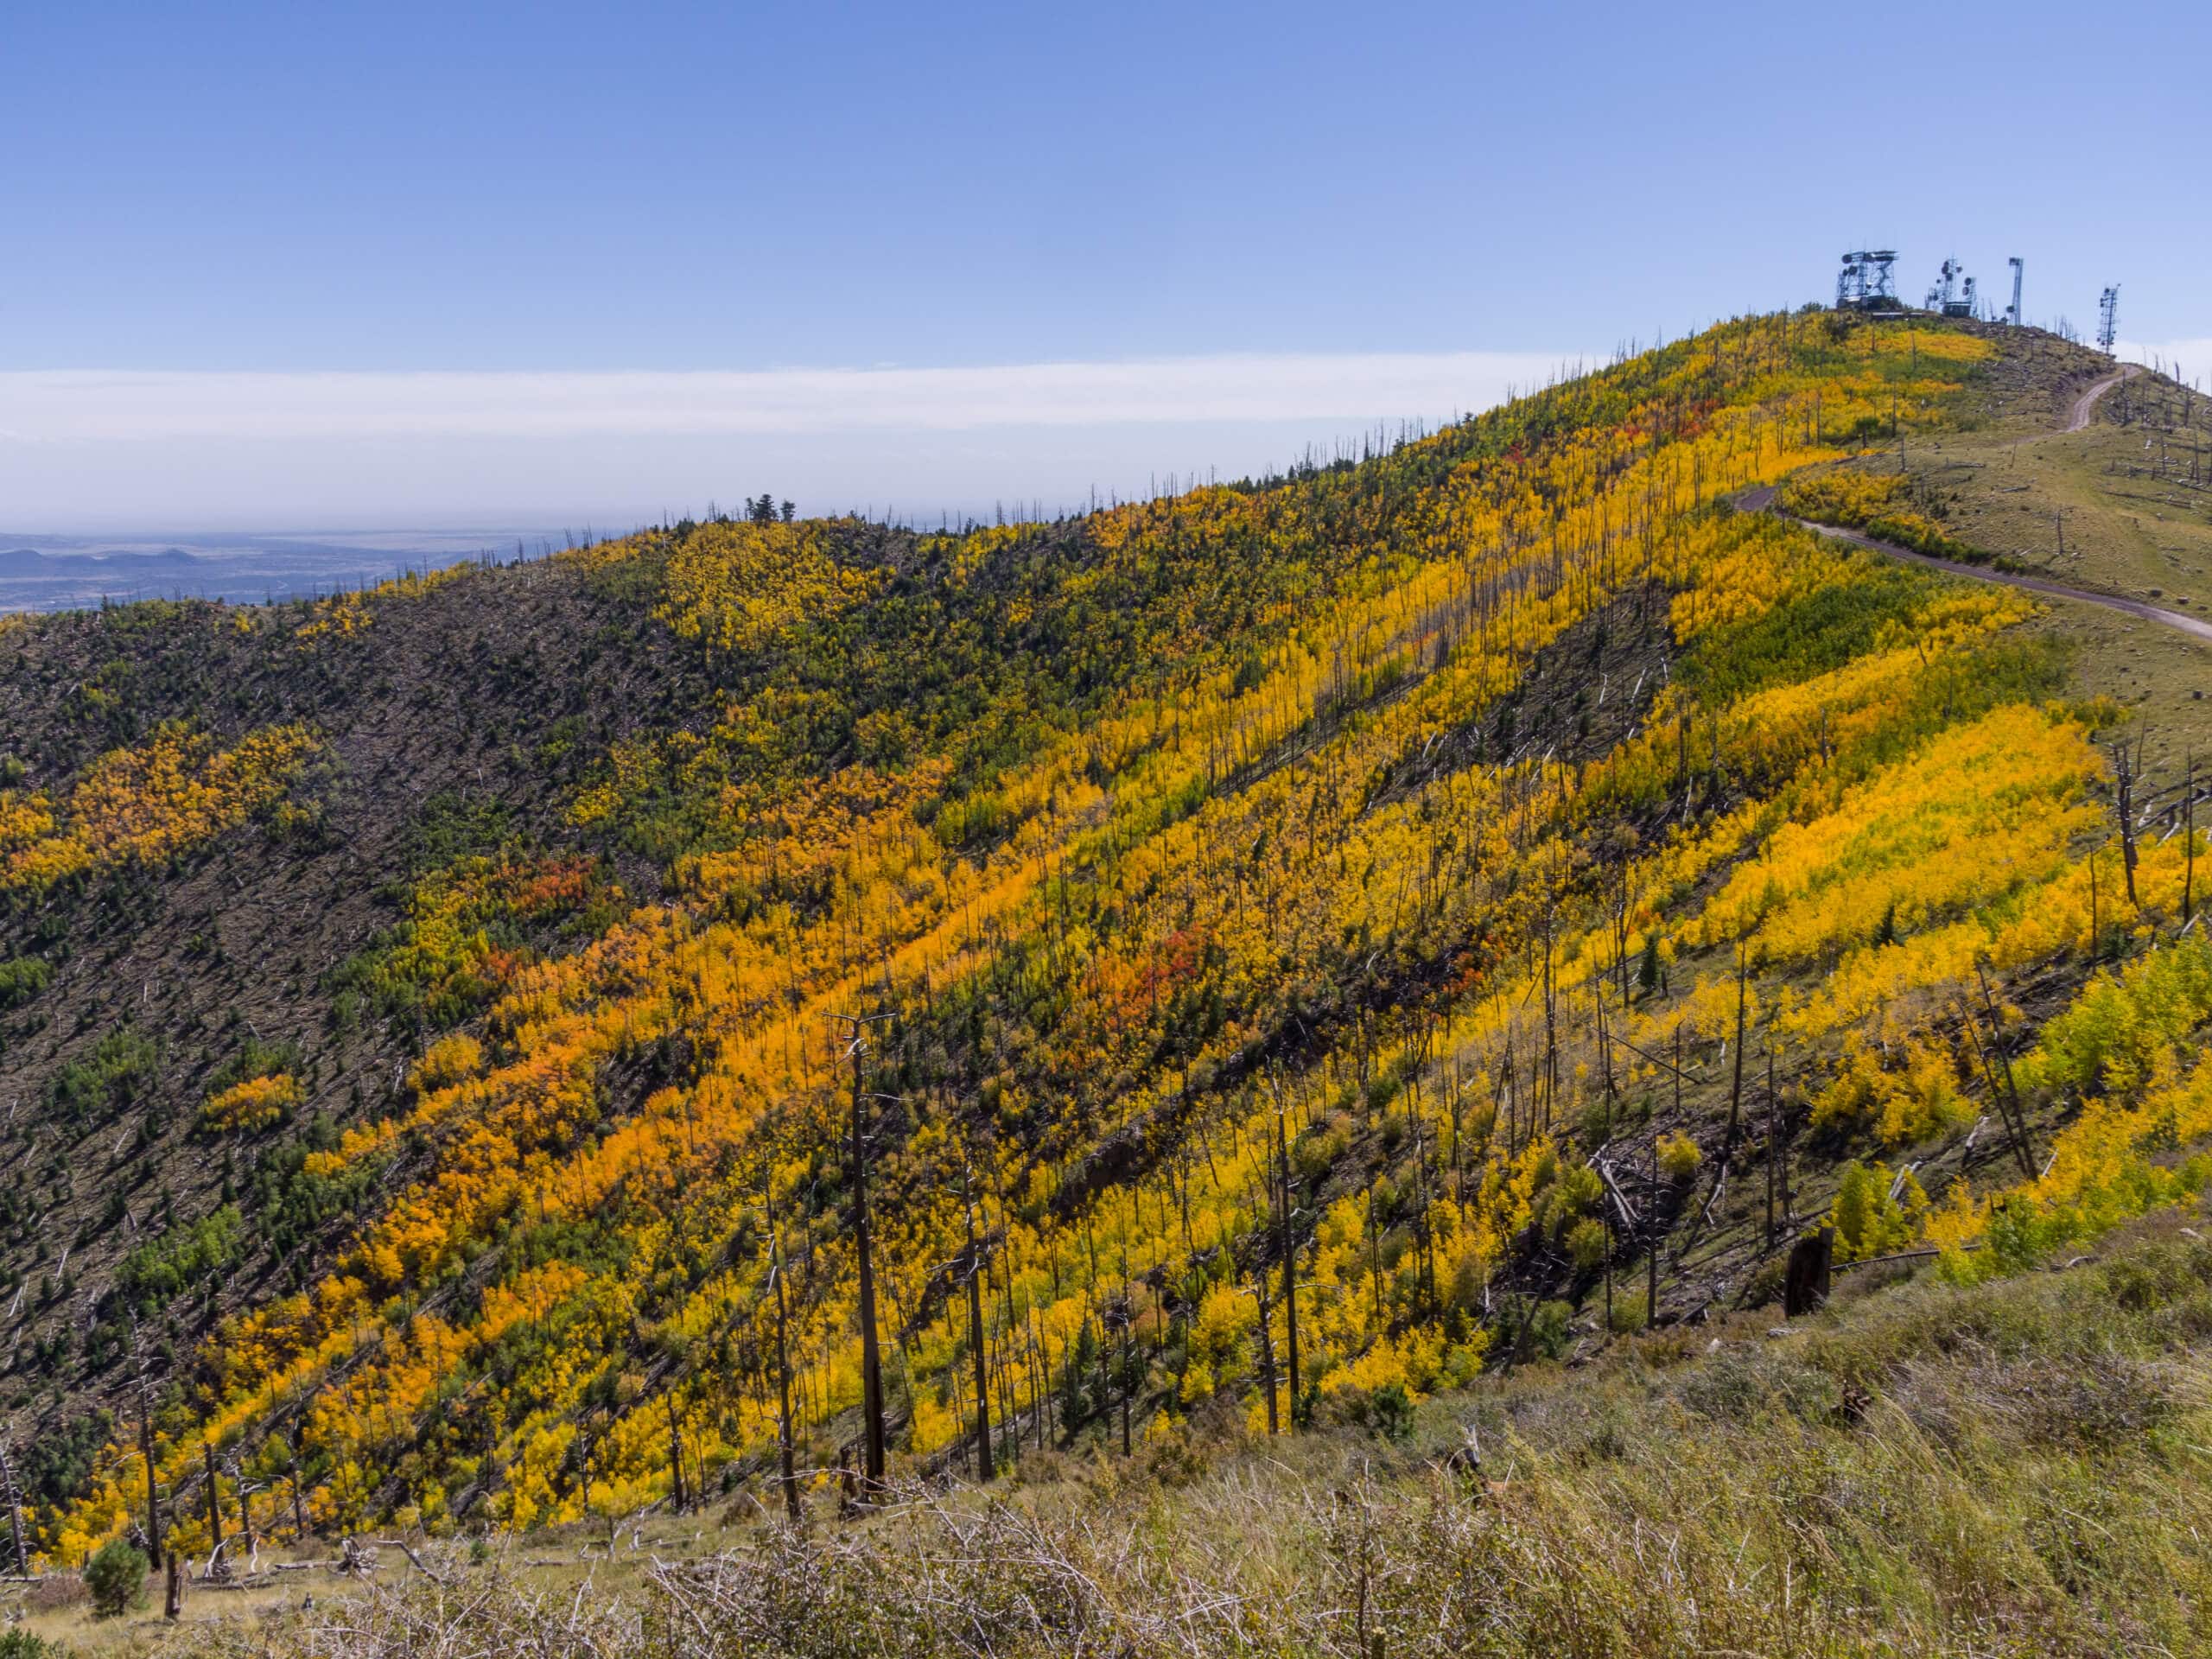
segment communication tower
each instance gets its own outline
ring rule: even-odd
[[[2114,284],[2105,288],[2101,296],[2099,309],[2100,321],[2097,342],[2100,349],[2108,356],[2113,355],[2115,348],[2117,302],[2120,285]]]
[[[1838,310],[1890,311],[1902,308],[1894,291],[1893,266],[1897,255],[1894,250],[1863,250],[1843,254],[1837,282],[1835,307]]]
[[[1939,282],[1928,291],[1926,309],[1945,316],[1970,317],[1974,315],[1976,303],[1975,279],[1964,276],[1963,268],[1955,258],[1947,258],[1942,264]]]
[[[2022,309],[2022,288],[2024,271],[2024,261],[2019,256],[2013,256],[2007,260],[2012,273],[2012,299],[2005,315],[2005,322],[2015,327],[2022,326],[2024,322]]]

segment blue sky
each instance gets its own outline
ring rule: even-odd
[[[2089,324],[2101,284],[2123,283],[2123,334],[2166,348],[2212,337],[2212,220],[2197,174],[2212,146],[2212,7],[2193,4],[1872,12],[1862,28],[1815,7],[1160,7],[101,4],[91,0],[1,14],[0,370],[575,373],[1117,363],[1188,358],[1500,353],[1492,375],[1468,371],[1466,407],[1545,362],[1828,292],[1836,253],[1866,238],[1897,246],[1914,296],[1951,251],[1999,287],[2007,254],[2026,257],[2029,316]],[[575,434],[501,461],[528,433],[382,430],[367,439],[142,432],[119,391],[116,436],[55,438],[0,401],[0,489],[50,517],[330,512],[333,515],[649,510],[669,491],[734,496],[777,465],[814,503],[1057,493],[1081,473],[1086,433],[1114,487],[1132,488],[1149,422],[1169,428],[1147,469],[1276,454],[1387,415],[1442,417],[1431,375],[1395,389],[1370,377],[1336,410],[1292,398],[1278,417],[1189,420],[1177,392],[1107,421],[975,420],[960,463],[883,425],[699,435],[658,448],[626,428],[598,462]],[[481,482],[405,490],[408,454],[451,469],[484,455]]]

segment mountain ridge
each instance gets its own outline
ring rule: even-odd
[[[14,1136],[8,1269],[23,1295],[10,1409],[73,1455],[33,1472],[40,1548],[67,1562],[143,1518],[139,1365],[166,1529],[187,1548],[212,1548],[206,1514],[260,1503],[256,1527],[532,1527],[773,1485],[779,1319],[795,1318],[793,1450],[825,1472],[869,1426],[852,1288],[854,1097],[864,1102],[891,1456],[910,1473],[975,1466],[977,1334],[998,1462],[1230,1411],[1258,1432],[1363,1421],[1548,1351],[1775,1295],[1789,1241],[1827,1216],[1847,1256],[1926,1245],[1960,1278],[2041,1249],[1992,1199],[2055,1219],[2088,1203],[2038,1187],[2026,1148],[2069,1146],[2085,1073],[2045,1039],[2107,976],[2117,998],[2190,964],[2195,831],[2153,844],[2129,815],[2190,791],[2110,802],[2120,709],[2085,692],[2020,595],[1962,588],[1729,505],[1730,496],[1828,467],[1864,474],[1893,429],[1948,434],[1982,420],[1980,383],[2058,346],[1973,326],[1876,326],[1805,314],[1738,321],[1363,460],[1061,520],[931,535],[857,521],[677,524],[529,566],[463,569],[274,609],[172,602],[0,626],[8,730],[6,1066],[35,1124]],[[2158,1101],[2181,1086],[2153,1041],[2127,1076]],[[79,1263],[29,1299],[60,1219]]]

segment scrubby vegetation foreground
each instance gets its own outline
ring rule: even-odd
[[[1571,1371],[1549,1365],[1433,1404],[1408,1443],[1333,1433],[1264,1446],[1217,1421],[1196,1420],[1137,1461],[1033,1463],[1019,1489],[992,1501],[969,1488],[902,1489],[883,1516],[798,1533],[779,1521],[614,1548],[559,1573],[518,1564],[575,1544],[540,1536],[499,1565],[470,1566],[458,1549],[389,1588],[217,1628],[185,1645],[205,1655],[359,1659],[487,1653],[646,1659],[646,1656],[1321,1655],[2110,1655],[2205,1652],[2212,1535],[2212,1245],[2171,1218],[2089,1266],[1961,1290],[1931,1281],[1864,1299],[1786,1335],[1745,1317],[1709,1329],[1640,1338],[1603,1363]],[[1480,1428],[1480,1468],[1447,1466],[1464,1421]]]

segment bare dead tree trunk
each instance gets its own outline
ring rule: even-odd
[[[779,1395],[779,1452],[780,1480],[787,1516],[795,1528],[803,1522],[799,1490],[795,1470],[795,1452],[791,1398],[791,1376],[787,1339],[788,1310],[779,1231],[774,1217],[772,1167],[764,1165],[764,1184],[772,1252],[771,1271],[777,1299],[777,1357]]]
[[[211,1533],[211,1563],[218,1558],[224,1544],[224,1535],[219,1503],[219,1484],[214,1448],[212,1439],[202,1439],[207,1482],[207,1504]]]
[[[864,1425],[864,1474],[868,1496],[873,1497],[883,1486],[886,1471],[885,1411],[869,1222],[867,1204],[867,1160],[862,1064],[865,1045],[857,1028],[851,1043],[852,1088],[850,1141],[855,1189],[855,1225],[857,1263],[859,1314],[861,1327]]]
[[[1655,1130],[1651,1150],[1651,1237],[1649,1243],[1647,1266],[1647,1290],[1646,1327],[1649,1328],[1656,1321],[1658,1260],[1663,1236],[1659,1211],[1658,1135]]]
[[[242,1464],[239,1459],[234,1454],[232,1470],[234,1484],[234,1497],[238,1506],[238,1532],[243,1544],[250,1550],[254,1548],[248,1495]]]
[[[1297,1262],[1291,1206],[1292,1175],[1288,1157],[1282,1103],[1278,1084],[1275,1116],[1277,1150],[1281,1164],[1281,1204],[1279,1233],[1284,1278],[1283,1290],[1287,1316],[1287,1366],[1292,1424],[1294,1430],[1299,1421],[1300,1391],[1300,1362],[1295,1280]]]
[[[963,1164],[963,1196],[965,1208],[968,1261],[967,1281],[970,1346],[973,1358],[977,1413],[975,1433],[979,1481],[988,1482],[995,1476],[989,1405],[989,1383],[980,1281],[982,1262],[976,1239],[974,1208],[968,1171]]]
[[[1125,1282],[1125,1314],[1122,1330],[1121,1400],[1121,1433],[1122,1452],[1125,1459],[1132,1455],[1132,1399],[1135,1389],[1132,1359],[1133,1294]]]
[[[2113,744],[2116,786],[2116,808],[2122,849],[2125,886],[2131,907],[2139,910],[2136,880],[2138,854],[2133,818],[2133,765],[2125,740]]]
[[[1984,998],[1986,1014],[1990,1022],[1990,1046],[1995,1050],[2003,1067],[2005,1088],[2001,1093],[1992,1087],[2024,1179],[2031,1181],[2037,1177],[2024,1114],[2002,1034],[2000,1020],[1986,972],[1980,962],[1976,963],[1977,976]]]
[[[672,1499],[675,1510],[680,1514],[688,1507],[683,1442],[673,1386],[664,1396],[670,1432],[670,1451],[672,1475]]]
[[[150,1420],[150,1394],[146,1377],[143,1352],[136,1316],[131,1319],[133,1351],[140,1417],[139,1442],[146,1478],[147,1535],[153,1561],[158,1566],[163,1559],[163,1544],[158,1501],[158,1491]]]
[[[1777,1242],[1777,1199],[1779,1179],[1780,1144],[1780,1117],[1776,1081],[1776,1064],[1770,1025],[1767,1049],[1767,1089],[1769,1110],[1767,1184],[1764,1233],[1766,1251],[1772,1252]]]
[[[1255,1292],[1259,1311],[1258,1325],[1262,1348],[1262,1370],[1265,1381],[1268,1433],[1271,1437],[1280,1432],[1275,1362],[1271,1328],[1272,1302],[1268,1289],[1266,1265],[1263,1259],[1255,1264]]]
[[[1743,1057],[1746,1018],[1748,953],[1745,944],[1739,938],[1737,950],[1738,1007],[1736,1014],[1730,1115],[1726,1139],[1726,1146],[1732,1152],[1738,1133],[1743,1071]]]
[[[31,1569],[24,1537],[22,1503],[15,1477],[10,1447],[5,1441],[0,1441],[0,1478],[4,1478],[7,1499],[9,1503],[12,1544],[17,1573],[29,1575]]]

